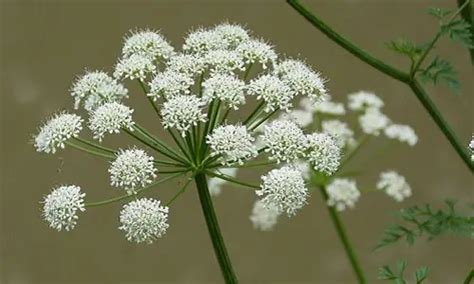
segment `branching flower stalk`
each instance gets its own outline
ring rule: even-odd
[[[181,51],[176,50],[159,32],[148,30],[135,31],[126,37],[120,58],[114,69],[113,77],[102,71],[89,71],[75,81],[71,90],[75,108],[88,117],[87,126],[96,142],[79,136],[83,128],[84,120],[80,115],[68,112],[57,113],[42,126],[33,141],[37,151],[53,154],[67,146],[109,161],[110,185],[124,193],[102,201],[85,201],[87,191],[76,185],[63,185],[55,188],[44,200],[43,215],[50,226],[58,231],[74,229],[78,222],[79,213],[93,207],[126,201],[120,213],[118,228],[123,231],[127,240],[137,243],[151,243],[164,236],[169,228],[169,208],[186,190],[193,180],[196,184],[202,209],[217,259],[226,283],[238,283],[221,233],[211,197],[219,192],[223,183],[228,182],[253,191],[258,199],[251,218],[254,225],[264,230],[271,229],[280,215],[294,216],[307,202],[309,192],[304,172],[300,167],[301,160],[326,180],[339,169],[342,146],[332,134],[312,131],[308,133],[294,120],[273,120],[280,113],[290,113],[294,100],[304,100],[308,107],[316,106],[329,97],[324,78],[301,60],[279,57],[272,46],[265,41],[252,37],[248,31],[237,25],[225,23],[208,29],[196,29],[187,35]],[[152,133],[133,119],[134,110],[122,102],[132,95],[147,99],[160,123],[169,135],[174,145],[166,143],[160,134]],[[145,196],[152,188],[179,177],[185,177],[185,181],[168,202]],[[262,176],[260,186],[236,178],[236,169],[261,167],[277,166]],[[141,146],[113,149],[103,145],[110,134],[127,134]],[[240,110],[247,103],[252,109],[242,121],[230,121],[229,113]],[[144,94],[130,94],[124,84],[125,80],[139,85]]]
[[[436,84],[438,80],[444,79],[449,86],[457,88],[458,82],[453,78],[454,72],[451,66],[447,62],[436,57],[428,66],[422,68],[424,60],[436,44],[441,35],[449,34],[452,39],[459,41],[468,48],[472,50],[474,44],[472,41],[472,35],[466,36],[466,30],[472,30],[471,23],[466,24],[462,21],[456,19],[466,8],[470,6],[471,0],[466,0],[460,6],[458,10],[453,13],[441,11],[441,13],[432,13],[442,21],[444,16],[449,16],[446,22],[441,22],[440,29],[427,46],[416,46],[410,42],[392,43],[392,49],[409,57],[412,63],[410,72],[404,72],[380,60],[339,34],[318,17],[311,12],[296,0],[286,0],[292,7],[314,26],[333,41],[361,60],[383,73],[391,77],[408,85],[421,103],[451,144],[459,156],[470,170],[474,172],[474,164],[471,159],[468,151],[464,144],[457,137],[455,133],[443,117],[441,113],[425,91],[419,82],[418,75],[423,79],[431,81]]]

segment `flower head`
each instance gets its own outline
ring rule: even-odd
[[[226,48],[233,49],[243,42],[249,40],[249,36],[247,30],[240,26],[235,24],[223,23],[216,26],[213,30],[220,36],[222,40],[225,44]]]
[[[313,71],[304,62],[292,59],[288,59],[278,64],[275,68],[275,74],[292,89],[295,94],[305,96],[311,99],[314,103],[318,103],[326,99],[328,95],[327,89],[324,85],[325,81],[318,72]]]
[[[211,150],[211,155],[222,155],[221,163],[224,165],[229,165],[234,163],[243,164],[244,161],[256,157],[258,153],[256,147],[253,142],[256,140],[248,133],[246,126],[238,125],[226,125],[217,127],[212,133],[207,136],[207,142],[210,146]]]
[[[386,128],[390,124],[390,119],[376,108],[372,108],[367,110],[364,114],[359,117],[359,123],[361,127],[363,132],[367,134],[378,136],[382,130]]]
[[[347,123],[337,120],[326,120],[322,122],[322,131],[332,136],[336,139],[338,146],[342,148],[343,147],[347,145],[351,145],[355,143],[354,136],[354,132],[348,127]]]
[[[219,99],[230,108],[237,110],[239,106],[245,103],[245,82],[241,80],[230,74],[224,74],[214,74],[202,84],[203,88],[203,98],[207,101],[211,101],[214,99]]]
[[[315,133],[307,135],[308,147],[308,151],[307,158],[308,160],[316,171],[319,171],[327,175],[332,175],[338,169],[340,162],[341,154],[341,150],[337,143],[336,139],[330,135],[325,133]]]
[[[157,170],[154,165],[154,161],[153,157],[148,155],[144,150],[132,148],[134,149],[120,150],[116,159],[112,162],[108,172],[110,173],[111,185],[113,186],[122,188],[126,190],[128,194],[132,194],[136,193],[136,189],[150,184],[157,175],[156,174]]]
[[[174,53],[174,49],[169,43],[158,31],[146,30],[142,30],[133,33],[133,34],[126,38],[122,51],[123,55],[127,57],[137,54],[150,58],[161,60],[170,58]]]
[[[227,43],[223,39],[220,33],[213,30],[198,29],[188,34],[183,45],[183,50],[188,52],[201,55],[206,53],[212,50],[224,49]]]
[[[284,161],[285,162],[292,162],[303,156],[307,145],[307,140],[302,130],[293,122],[288,120],[286,121],[279,121],[277,120],[264,127],[264,132],[262,136],[262,141],[266,149],[264,150],[270,154],[270,159],[275,160],[278,162]]]
[[[212,50],[207,53],[203,59],[206,65],[212,73],[217,73],[224,72],[229,73],[236,70],[243,70],[244,63],[241,56],[237,52],[233,51],[225,50]]]
[[[286,113],[281,113],[279,117],[278,116],[278,120],[291,120],[295,122],[298,126],[304,128],[310,125],[313,121],[313,114],[304,110],[297,109],[293,109]]]
[[[348,208],[353,208],[355,204],[358,200],[360,196],[360,192],[357,188],[355,180],[344,178],[336,178],[327,186],[327,190],[328,198],[327,204],[330,206],[335,206],[338,211],[342,211]]]
[[[256,191],[257,196],[261,197],[260,201],[266,209],[276,208],[279,213],[286,212],[288,216],[294,215],[298,209],[302,208],[306,203],[308,192],[301,172],[296,168],[289,166],[285,166],[279,169],[273,169],[266,175],[262,176],[262,180],[261,189]]]
[[[401,202],[406,198],[410,197],[412,194],[411,188],[404,177],[394,171],[387,171],[381,173],[378,181],[376,185],[377,189],[385,191],[387,195],[393,198],[397,201]]]
[[[167,63],[167,69],[177,72],[187,74],[191,77],[195,76],[202,73],[205,69],[205,63],[202,57],[192,54],[177,54],[169,59]]]
[[[66,185],[55,188],[44,198],[43,215],[44,219],[49,223],[50,227],[59,231],[63,229],[67,231],[71,230],[76,226],[78,218],[77,213],[80,211],[85,211],[84,202],[85,193],[82,193],[79,186],[73,185]]]
[[[149,198],[141,198],[124,205],[124,206],[120,213],[120,225],[119,229],[125,232],[126,239],[131,242],[142,243],[146,243],[150,244],[158,238],[162,237],[166,232],[169,227],[168,220],[168,214],[169,210],[167,206],[161,206],[161,202],[157,200]]]
[[[75,114],[71,114],[66,112],[62,112],[55,115],[41,127],[39,132],[35,138],[34,145],[38,152],[52,153],[54,154],[58,148],[65,148],[65,142],[71,138],[77,137],[82,129],[82,125],[83,119],[79,116]]]
[[[182,133],[183,138],[186,132],[194,125],[201,121],[203,122],[206,121],[206,114],[202,113],[202,108],[205,104],[201,99],[193,95],[177,95],[168,99],[163,105],[162,110],[161,108],[162,121],[164,128],[175,128]]]
[[[309,112],[313,112],[330,115],[345,115],[346,113],[344,106],[344,104],[340,103],[332,102],[330,99],[326,100],[316,103],[312,102],[309,98],[302,98],[300,102],[300,106],[304,109]]]
[[[365,91],[358,91],[360,92],[353,93],[348,95],[348,101],[349,99],[348,105],[349,109],[356,111],[361,111],[372,108],[379,109],[383,107],[384,103],[378,96],[373,93]]]
[[[398,140],[401,142],[406,142],[408,145],[413,146],[418,142],[418,137],[413,129],[413,128],[407,125],[394,124],[390,125],[386,128],[384,130],[385,135],[389,138]]]
[[[294,98],[295,94],[286,84],[277,77],[272,75],[264,75],[251,81],[247,89],[248,94],[257,96],[257,99],[262,99],[266,102],[265,111],[270,112],[275,110],[280,109],[288,111],[292,104],[292,99]]]
[[[71,91],[71,96],[73,96],[75,100],[74,106],[76,110],[82,104],[87,111],[92,111],[102,104],[110,102],[119,102],[124,98],[128,98],[128,90],[121,84],[104,72],[98,71],[91,72],[88,72],[77,80],[73,85]]]
[[[216,196],[220,195],[222,188],[223,185],[227,183],[227,181],[217,177],[213,177],[208,180],[208,185],[209,191],[211,196]],[[237,173],[237,168],[221,168],[217,171],[221,174],[232,177],[235,177]]]
[[[119,133],[122,128],[133,130],[134,123],[132,117],[133,110],[126,106],[116,102],[107,103],[97,108],[91,115],[89,119],[89,127],[93,133],[95,139],[102,140],[106,133],[112,134],[113,133]]]
[[[113,74],[115,78],[120,79],[130,78],[130,80],[137,79],[144,81],[148,75],[155,72],[156,68],[151,58],[143,55],[138,54],[134,54],[129,57],[122,58],[116,65],[115,70]]]
[[[272,46],[260,40],[251,39],[246,41],[245,41],[238,45],[236,49],[236,52],[241,55],[245,64],[249,65],[250,64],[258,63],[262,65],[263,69],[266,69],[269,64],[273,65],[277,59],[277,55]]]
[[[254,228],[263,231],[270,231],[276,224],[281,213],[278,208],[278,207],[271,204],[265,205],[261,200],[257,200],[254,204],[250,218],[249,218],[253,224]]]
[[[469,148],[471,152],[471,160],[474,161],[474,135],[473,135],[469,144]]]
[[[149,84],[150,88],[149,96],[155,100],[160,97],[164,96],[164,97],[177,95],[180,94],[190,94],[190,87],[195,83],[192,77],[185,73],[182,73],[170,70],[165,71],[157,74]]]

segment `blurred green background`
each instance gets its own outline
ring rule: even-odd
[[[82,215],[77,229],[68,233],[56,233],[42,221],[39,202],[53,185],[75,183],[83,187],[89,200],[99,200],[119,193],[108,186],[107,163],[68,148],[56,155],[37,154],[29,142],[41,121],[59,109],[73,107],[68,91],[75,76],[83,73],[85,68],[111,70],[120,51],[123,36],[128,30],[138,27],[157,28],[178,47],[191,27],[214,25],[225,20],[244,24],[258,36],[268,40],[276,46],[279,53],[303,58],[327,77],[330,91],[336,101],[344,101],[347,93],[362,89],[374,91],[386,101],[385,112],[395,121],[412,125],[421,139],[415,148],[397,144],[385,151],[386,140],[372,141],[351,164],[352,169],[363,169],[366,174],[357,180],[363,187],[373,185],[379,172],[386,169],[395,169],[406,176],[414,191],[413,197],[400,205],[382,194],[364,194],[355,209],[341,214],[370,282],[376,282],[378,267],[404,259],[408,261],[410,270],[424,264],[432,269],[428,283],[460,283],[474,265],[474,249],[472,241],[447,235],[428,242],[421,241],[411,248],[401,243],[377,252],[371,251],[381,237],[384,228],[393,221],[392,212],[402,207],[427,202],[440,206],[447,197],[459,199],[461,207],[473,202],[473,177],[408,88],[366,65],[327,39],[282,1],[51,1],[21,1],[1,0],[1,94],[1,182],[0,283],[222,283],[221,277],[194,188],[190,188],[171,208],[170,228],[166,236],[152,245],[136,245],[129,243],[117,229],[120,204],[91,209]],[[248,218],[254,199],[253,192],[228,186],[214,202],[233,264],[242,283],[356,283],[319,194],[315,191],[307,206],[291,219],[282,218],[272,233],[255,232]],[[401,68],[407,68],[407,61],[388,50],[383,43],[402,36],[419,41],[428,41],[436,31],[437,23],[424,12],[428,6],[455,7],[456,1],[363,0],[329,1],[304,1],[305,4],[337,30],[376,55]],[[458,45],[442,40],[437,51],[457,68],[462,86],[461,95],[456,95],[442,87],[426,88],[461,139],[468,144],[473,130],[473,71],[467,51]],[[129,84],[132,96],[130,104],[136,108],[135,119],[154,131],[161,128],[136,87]],[[175,183],[166,183],[149,194],[167,200],[179,186]],[[259,182],[259,172],[248,170],[239,172],[239,177],[255,183]],[[108,145],[126,145],[133,141],[112,137],[105,140]]]

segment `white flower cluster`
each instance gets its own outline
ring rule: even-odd
[[[162,107],[161,111],[162,119],[162,123],[165,128],[175,128],[180,131],[183,137],[185,137],[187,131],[193,126],[197,125],[197,123],[206,121],[207,117],[205,113],[202,112],[202,108],[206,105],[203,100],[193,95],[178,95],[172,97],[165,102]]]
[[[348,208],[353,208],[355,204],[358,200],[360,196],[360,192],[358,189],[354,180],[345,178],[335,178],[327,187],[327,191],[328,197],[327,204],[330,206],[335,206],[338,211],[342,211]]]
[[[65,147],[65,142],[71,138],[78,137],[79,133],[82,129],[82,123],[83,121],[81,117],[75,114],[71,114],[66,112],[62,112],[55,115],[48,121],[42,126],[39,132],[35,138],[34,145],[38,152],[52,153],[53,155],[56,151],[58,147],[62,149]]]
[[[63,229],[67,231],[71,230],[76,226],[78,217],[77,213],[81,211],[85,211],[84,202],[85,193],[82,193],[79,186],[71,185],[65,185],[53,189],[51,193],[45,197],[44,201],[43,214],[44,219],[49,223],[50,227],[59,231]]]
[[[136,189],[150,184],[157,175],[156,174],[157,170],[154,165],[154,159],[141,149],[128,149],[126,150],[120,150],[115,160],[111,164],[109,171],[112,186],[120,187],[126,190],[128,194],[132,194],[136,193]]]
[[[377,136],[390,124],[390,119],[385,115],[377,108],[370,108],[366,110],[364,114],[359,117],[359,123],[364,133]]]
[[[150,84],[150,90],[148,96],[152,97],[155,101],[161,97],[169,97],[174,95],[185,94],[190,94],[190,87],[195,83],[192,77],[186,73],[179,72],[171,70],[167,70],[157,74],[153,79]]]
[[[411,146],[413,146],[417,144],[418,140],[418,138],[415,132],[412,127],[411,127],[407,125],[393,124],[385,128],[384,132],[387,137],[392,139],[396,139],[400,141],[400,142],[404,142]]]
[[[410,187],[405,178],[396,172],[392,171],[381,172],[377,186],[376,184],[377,189],[385,191],[387,195],[391,197],[400,202],[412,195],[412,191]]]
[[[341,150],[336,141],[331,135],[324,133],[315,133],[307,136],[308,146],[309,152],[307,156],[308,160],[311,164],[315,170],[326,174],[327,175],[332,175],[338,169],[340,162],[341,154]]]
[[[379,109],[383,107],[384,103],[378,96],[373,93],[365,91],[358,91],[360,92],[353,93],[348,95],[348,108],[354,111],[363,111],[369,109]]]
[[[211,196],[219,196],[222,190],[222,186],[227,183],[227,181],[216,177],[215,177],[208,179],[208,186]],[[237,173],[237,168],[222,168],[218,170],[218,173],[229,177],[235,177]]]
[[[153,199],[142,198],[131,202],[125,205],[120,213],[120,225],[119,229],[124,231],[127,240],[138,243],[151,243],[164,235],[169,227],[168,218],[169,208],[161,205],[160,201]]]
[[[242,165],[245,161],[256,157],[258,153],[256,147],[253,143],[255,139],[248,133],[246,126],[236,125],[227,125],[223,126],[220,126],[214,130],[211,134],[207,136],[207,142],[212,150],[211,155],[222,155],[221,163],[224,165],[230,165],[236,163]]]
[[[355,142],[354,135],[354,131],[348,127],[347,123],[343,122],[339,120],[326,120],[321,123],[322,131],[330,135],[335,138],[339,147],[342,148],[346,145],[353,145]]]
[[[278,218],[281,214],[280,210],[275,205],[271,204],[266,204],[259,200],[257,200],[254,204],[250,217],[251,222],[253,223],[254,228],[263,231],[270,231],[277,224]]]
[[[279,121],[277,120],[264,127],[264,132],[261,138],[265,147],[265,152],[270,153],[270,159],[276,160],[278,163],[283,162],[287,162],[289,163],[296,160],[301,157],[303,157],[307,148],[307,140],[305,135],[301,129],[292,121]]]
[[[137,54],[150,58],[153,60],[166,60],[170,58],[174,53],[174,48],[170,44],[158,31],[146,30],[140,30],[133,33],[125,39],[125,42],[122,50],[122,54],[127,57]]]
[[[90,112],[105,103],[115,102],[119,102],[124,98],[128,98],[128,90],[121,84],[104,72],[100,71],[95,71],[91,72],[88,72],[76,80],[71,89],[71,95],[75,100],[74,105],[75,109],[78,109],[80,105],[83,105],[85,110]]]
[[[245,82],[237,78],[233,75],[225,73],[221,74],[215,74],[208,79],[202,84],[203,88],[203,98],[208,102],[209,102],[215,99],[218,99],[224,103],[229,108],[236,110],[242,105],[246,103],[245,94]]]
[[[102,140],[106,133],[112,134],[113,133],[119,133],[121,129],[127,129],[133,132],[134,121],[133,123],[132,117],[133,109],[121,104],[116,102],[104,104],[96,109],[90,116],[89,121],[89,127],[93,134],[95,139]]]
[[[257,99],[262,99],[266,102],[265,111],[270,112],[279,109],[289,111],[290,107],[292,107],[292,100],[296,94],[290,89],[291,88],[277,77],[273,75],[264,75],[251,81],[247,89],[248,95],[253,95],[257,97]]]
[[[267,174],[261,177],[263,182],[260,189],[256,191],[257,196],[261,197],[260,200],[265,208],[272,210],[271,208],[276,208],[277,212],[280,213],[286,212],[288,216],[294,215],[298,209],[302,208],[306,203],[308,193],[302,173],[297,168],[289,166],[284,166],[281,168],[272,170]]]
[[[147,75],[155,72],[156,68],[155,64],[151,58],[143,55],[137,54],[132,54],[131,56],[120,59],[116,66],[113,74],[115,78],[120,79],[125,79],[127,78],[131,80],[135,79],[144,80],[146,79]]]

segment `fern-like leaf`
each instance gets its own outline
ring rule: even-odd
[[[441,82],[447,85],[451,90],[458,91],[460,87],[459,83],[457,79],[457,73],[449,62],[437,56],[424,68],[419,70],[419,74],[420,78],[423,82],[430,82],[435,85]]]

